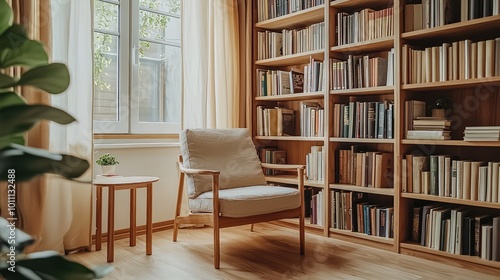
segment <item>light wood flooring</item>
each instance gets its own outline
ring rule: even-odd
[[[306,234],[306,256],[299,255],[297,231],[268,223],[255,224],[254,232],[249,232],[249,226],[221,229],[221,265],[219,270],[213,269],[212,228],[190,229],[180,229],[178,242],[172,242],[172,230],[158,232],[153,234],[153,256],[145,256],[145,235],[138,236],[137,247],[128,247],[128,239],[115,241],[115,253],[114,272],[104,279],[130,280],[135,279],[377,279],[390,280],[433,279],[460,279],[475,280],[500,279],[500,274],[495,275],[480,273],[419,258],[399,254],[312,234]],[[106,264],[106,242],[102,251],[73,254],[70,258],[90,266]]]

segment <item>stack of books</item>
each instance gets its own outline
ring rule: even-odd
[[[451,121],[443,118],[435,117],[417,117],[413,122],[413,129],[407,131],[407,139],[432,140],[447,140],[451,139],[450,132]]]
[[[464,132],[464,141],[500,141],[500,126],[474,126],[472,127],[466,127],[465,131]]]

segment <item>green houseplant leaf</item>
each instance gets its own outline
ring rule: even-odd
[[[43,90],[49,93],[56,94],[60,93],[64,91],[68,88],[70,79],[69,72],[65,64],[58,63],[51,63],[53,64],[44,65],[33,68],[23,74],[20,79],[17,83],[17,85],[29,85]]]
[[[11,26],[6,30],[2,33],[0,33],[0,49],[11,48],[15,48],[19,46],[25,42],[27,40],[28,40],[25,28],[23,26],[16,24],[14,24]]]
[[[26,104],[26,103],[22,97],[13,92],[7,92],[5,93],[0,93],[0,109],[4,109],[4,108],[16,105],[22,105]]]
[[[0,73],[0,89],[4,89],[9,88],[13,86],[17,83],[17,80],[14,78],[10,76]]]
[[[0,69],[5,68],[12,66],[18,66],[31,67],[49,63],[48,62],[48,57],[41,43],[37,41],[31,40],[27,40],[17,48],[8,48],[0,49]]]
[[[11,26],[13,19],[13,14],[11,9],[9,5],[5,1],[1,1],[0,4],[0,34],[1,34]]]
[[[0,127],[3,127],[0,131],[0,137],[12,134],[17,134],[28,130],[41,120],[47,120],[54,121],[60,124],[68,124],[76,121],[73,117],[64,111],[50,106],[37,104],[33,105],[20,105],[5,107],[0,112]]]
[[[54,154],[42,149],[38,149],[14,144],[12,144],[0,151],[0,180],[6,180],[8,175],[8,169],[16,169],[16,181],[24,181],[45,173],[57,174],[67,178],[79,178],[89,167],[89,162],[74,156],[63,154]]]

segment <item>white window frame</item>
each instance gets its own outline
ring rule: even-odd
[[[119,8],[119,29],[118,34],[119,38],[118,55],[118,96],[119,100],[118,117],[118,121],[100,121],[94,120],[94,134],[178,134],[181,129],[181,119],[178,123],[158,122],[139,122],[139,103],[134,101],[134,94],[133,89],[138,87],[139,83],[139,39],[157,43],[165,44],[165,41],[157,41],[144,38],[139,38],[139,10],[145,10],[180,19],[179,15],[171,14],[166,12],[144,8],[139,8],[139,0],[99,0],[99,1],[112,4],[118,4]],[[180,47],[180,44],[171,43],[176,45]],[[97,31],[93,27],[93,32]],[[138,28],[131,28],[134,26]]]

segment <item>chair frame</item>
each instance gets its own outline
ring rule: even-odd
[[[220,266],[220,229],[228,227],[250,224],[258,223],[288,218],[294,218],[299,217],[299,226],[300,254],[304,256],[305,250],[304,193],[304,172],[305,166],[301,165],[260,163],[262,167],[270,169],[289,171],[296,171],[298,175],[297,183],[300,194],[301,203],[299,207],[283,211],[266,214],[243,217],[225,217],[220,215],[219,208],[219,181],[220,171],[216,170],[200,169],[191,169],[183,167],[183,160],[182,155],[178,155],[178,164],[180,172],[179,185],[174,223],[173,242],[177,241],[179,225],[184,224],[201,224],[213,227],[214,231],[214,266],[217,270]],[[186,174],[191,175],[201,175],[212,176],[213,206],[213,213],[191,213],[186,216],[180,216],[184,187],[184,177]]]

